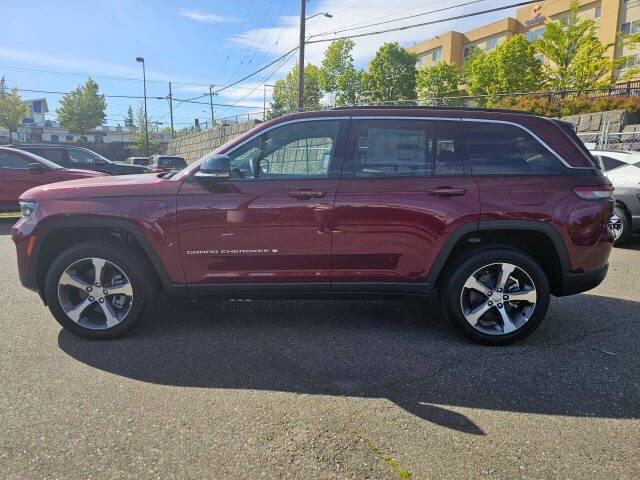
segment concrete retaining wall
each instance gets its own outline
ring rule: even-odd
[[[614,111],[597,112],[585,114],[562,117],[560,118],[571,123],[575,126],[577,133],[601,132],[608,122],[608,131],[611,133],[626,131],[625,128],[629,126],[638,124],[640,120],[637,116],[624,110],[612,110]]]

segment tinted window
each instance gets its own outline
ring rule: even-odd
[[[600,158],[604,166],[605,171],[609,171],[621,166],[628,165],[624,162],[610,157],[604,156],[600,156]]]
[[[462,153],[460,122],[455,121],[399,120],[366,120],[358,122],[355,162],[353,170],[356,177],[378,177],[401,176],[420,177],[438,175],[464,175],[464,157]]]
[[[243,178],[247,179],[258,178],[269,179],[292,178],[325,178],[329,176],[329,168],[334,158],[340,125],[340,120],[299,122],[282,126],[266,132],[230,153],[232,178]]]
[[[89,153],[82,150],[71,149],[67,151],[71,163],[95,163],[96,159],[94,156]]]
[[[183,158],[177,157],[158,157],[158,165],[164,167],[169,167],[182,168],[186,166],[186,162]]]
[[[520,127],[501,123],[481,122],[463,122],[467,139],[468,153],[471,162],[472,174],[477,175],[491,175],[504,174],[523,175],[546,174],[557,174],[564,171],[564,166],[549,150],[531,135]]]
[[[0,168],[10,170],[28,170],[30,161],[18,155],[4,151],[0,151]]]
[[[23,150],[23,154],[31,158],[30,162],[38,162],[49,168],[54,169],[62,169],[62,166],[47,159],[42,155],[37,154],[34,150]]]
[[[65,160],[65,154],[64,150],[56,148],[40,149],[35,148],[30,150],[34,154],[47,159],[59,165],[63,164]]]

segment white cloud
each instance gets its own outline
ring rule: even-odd
[[[367,32],[431,21],[468,13],[472,11],[484,10],[504,5],[504,1],[490,0],[470,6],[456,8],[383,25],[344,32],[337,35],[315,36],[321,33],[330,32],[344,28],[356,27],[421,13],[448,7],[448,2],[439,2],[425,5],[423,0],[403,0],[400,4],[383,0],[352,1],[350,6],[345,6],[345,0],[318,0],[312,10],[307,12],[307,17],[319,12],[329,12],[334,18],[327,18],[321,15],[306,21],[307,37],[312,39],[330,39],[343,35]],[[396,41],[405,47],[453,29],[462,32],[487,24],[507,16],[515,16],[515,8],[505,10],[479,16],[377,35],[355,38],[354,59],[357,67],[365,68],[380,46],[386,42]],[[295,16],[283,16],[276,19],[275,26],[251,30],[239,34],[231,41],[274,56],[283,54],[297,45],[299,37],[299,18]],[[320,64],[325,50],[330,42],[307,45],[305,51],[305,63]],[[296,55],[278,73],[279,78],[298,60]],[[455,3],[466,3],[461,0]]]
[[[238,22],[240,19],[233,17],[222,16],[214,14],[203,12],[199,10],[194,10],[180,9],[180,15],[195,21],[207,23],[227,23]]]

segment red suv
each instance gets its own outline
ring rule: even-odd
[[[0,211],[13,212],[18,211],[18,201],[21,193],[36,186],[69,180],[101,176],[105,175],[102,173],[64,168],[44,158],[28,152],[6,147],[0,147]]]
[[[145,315],[158,290],[180,295],[211,295],[230,298],[273,297],[349,297],[367,295],[426,296],[439,292],[446,318],[475,341],[505,345],[529,335],[540,323],[548,308],[550,295],[568,295],[595,288],[606,275],[613,236],[607,224],[613,207],[612,188],[568,123],[511,111],[453,108],[373,108],[343,109],[295,114],[268,121],[173,175],[112,177],[64,183],[23,193],[22,201],[37,205],[13,227],[22,284],[39,292],[57,320],[67,329],[84,337],[105,338],[123,334]]]

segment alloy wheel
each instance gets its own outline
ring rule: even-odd
[[[506,335],[519,329],[530,319],[535,309],[537,297],[536,288],[531,276],[522,268],[509,263],[493,263],[480,268],[471,274],[463,286],[460,298],[460,305],[466,321],[475,329],[483,333],[491,335]]]
[[[609,223],[609,228],[613,231],[614,235],[614,241],[619,239],[622,235],[624,231],[624,226],[622,220],[618,214],[614,213],[610,216]]]
[[[107,329],[115,326],[122,322],[130,312],[133,301],[133,289],[129,279],[122,269],[113,263],[101,258],[86,258],[73,262],[62,274],[58,282],[58,297],[61,308],[70,319],[81,326],[94,330]]]

